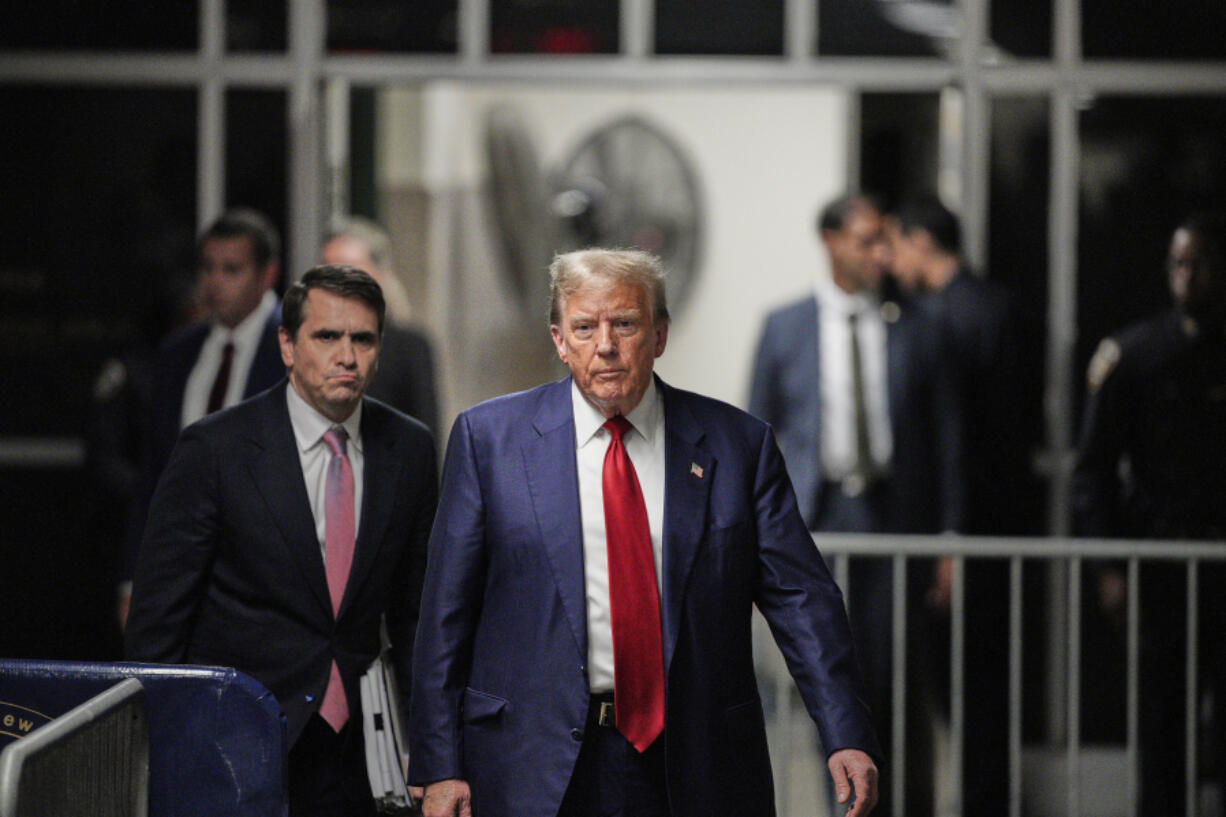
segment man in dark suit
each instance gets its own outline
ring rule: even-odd
[[[377,283],[352,267],[324,266],[313,269],[287,292],[278,342],[289,379],[248,401],[208,417],[184,429],[153,499],[137,572],[126,638],[127,656],[141,661],[232,666],[257,678],[274,693],[288,717],[290,815],[374,813],[364,765],[358,679],[380,651],[380,621],[385,619],[401,690],[409,690],[412,646],[428,536],[437,498],[433,440],[422,424],[362,395],[376,366],[384,306]]]
[[[197,281],[203,308],[212,319],[180,329],[163,342],[155,362],[146,432],[141,455],[141,473],[128,521],[124,559],[124,578],[130,580],[144,530],[150,499],[181,429],[215,410],[234,404],[270,387],[285,375],[276,334],[282,315],[273,288],[279,278],[279,234],[263,214],[241,207],[225,212],[204,231],[197,244]],[[120,619],[126,618],[127,588],[121,590]]]
[[[971,270],[962,256],[960,221],[935,195],[922,195],[902,204],[893,230],[891,272],[901,285],[930,312],[941,333],[945,355],[952,366],[964,422],[966,505],[964,532],[979,535],[1019,535],[1026,529],[1018,511],[1028,475],[1027,435],[1014,321],[1007,292]],[[1004,814],[1008,800],[1008,561],[1001,559],[969,560],[965,567],[965,725],[962,780],[962,811],[969,817]],[[933,665],[937,696],[947,709],[952,559],[941,559],[930,603],[934,608],[933,654],[940,657]]]
[[[557,257],[552,266],[552,337],[570,378],[475,406],[457,418],[448,448],[439,516],[434,527],[417,644],[411,722],[411,780],[427,786],[423,806],[426,817],[462,815],[544,817],[602,814],[632,817],[754,817],[774,814],[772,779],[750,645],[751,612],[755,604],[769,622],[821,735],[841,803],[856,795],[852,815],[867,815],[876,800],[876,740],[863,704],[842,599],[800,517],[779,451],[767,426],[729,405],[671,387],[653,376],[654,359],[664,352],[669,323],[660,268],[653,256],[634,251],[587,250]]]
[[[934,322],[904,299],[886,300],[879,295],[889,257],[881,210],[871,197],[849,193],[829,203],[820,213],[817,232],[829,259],[829,276],[818,279],[814,293],[768,315],[757,350],[750,401],[750,412],[770,424],[779,441],[804,519],[810,530],[831,532],[928,533],[960,529],[964,515],[959,406]],[[850,618],[867,678],[879,735],[888,742],[890,731],[892,658],[892,565],[885,559],[862,559],[851,562],[849,597]],[[908,653],[916,670],[924,656],[921,609],[928,581],[909,587]],[[931,800],[931,777],[919,763],[908,763],[908,813],[920,813]],[[923,719],[917,694],[910,694],[907,734],[914,739],[913,760],[921,755]]]
[[[380,354],[380,370],[368,392],[372,396],[420,420],[438,434],[438,401],[435,378],[434,354],[428,338],[423,332],[409,325],[410,301],[393,265],[391,240],[386,231],[376,223],[359,217],[348,217],[333,224],[322,249],[322,263],[347,264],[366,271],[380,283],[388,303],[388,321],[384,332]]]

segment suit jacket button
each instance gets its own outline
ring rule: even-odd
[[[583,737],[583,732],[580,728],[576,728],[571,730],[571,737],[576,741],[582,741]]]

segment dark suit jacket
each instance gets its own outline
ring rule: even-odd
[[[964,493],[960,407],[951,372],[942,358],[941,340],[935,324],[920,311],[903,305],[897,319],[886,323],[888,403],[893,440],[892,472],[888,481],[890,518],[881,520],[880,531],[915,533],[960,530],[964,517]],[[820,450],[821,430],[820,360],[817,299],[813,295],[776,310],[768,317],[756,352],[749,412],[772,426],[787,464],[802,515],[808,525],[814,526],[819,516],[823,475]]]
[[[589,699],[586,610],[571,384],[569,379],[490,401],[459,415],[447,449],[439,516],[434,527],[417,643],[410,737],[411,779],[420,783],[455,777],[469,780],[478,817],[555,816],[579,752]],[[661,613],[667,681],[665,747],[668,787],[675,817],[750,817],[775,813],[762,710],[753,670],[750,631],[754,604],[769,621],[828,752],[853,746],[875,754],[877,745],[861,698],[842,599],[799,515],[780,455],[768,427],[731,406],[657,382],[665,414],[665,494]]]
[[[1016,535],[1025,531],[1027,520],[1018,515],[1025,507],[1024,497],[1029,469],[1029,448],[1038,424],[1030,422],[1017,341],[1016,322],[1007,293],[998,286],[963,267],[943,289],[930,295],[926,307],[931,309],[941,330],[947,355],[951,361],[963,412],[966,496],[965,533],[984,535]]]
[[[183,402],[186,384],[212,326],[208,321],[186,327],[167,338],[160,347],[154,369],[147,428],[141,455],[141,473],[130,511],[125,540],[124,577],[132,577],[145,526],[151,497],[179,436]],[[243,392],[244,400],[266,390],[285,376],[285,367],[280,355],[278,331],[282,315],[279,303],[266,320]]]
[[[210,416],[184,430],[154,496],[135,580],[131,612],[125,635],[127,657],[137,661],[230,666],[253,676],[274,693],[286,712],[291,746],[321,701],[334,659],[340,669],[354,718],[361,711],[357,680],[380,650],[379,618],[385,615],[403,691],[409,689],[412,644],[425,559],[425,547],[437,500],[433,439],[422,425],[378,402],[365,398],[361,430],[364,458],[363,504],[352,569],[338,617],[333,616],[322,557],[286,403],[287,380],[255,398]]]
[[[438,403],[436,390],[433,352],[427,337],[417,329],[389,324],[385,326],[380,346],[377,373],[367,393],[422,422],[437,435],[438,431]]]

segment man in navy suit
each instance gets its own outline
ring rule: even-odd
[[[863,817],[877,797],[876,740],[863,701],[841,596],[804,525],[773,435],[763,423],[724,403],[670,387],[653,375],[654,360],[665,350],[669,321],[659,261],[638,251],[589,250],[558,256],[552,266],[551,334],[570,378],[476,406],[458,416],[447,451],[439,513],[433,531],[414,662],[409,779],[425,786],[425,817],[546,817],[600,814],[630,817],[766,817],[775,813],[772,780],[750,643],[752,608],[756,606],[769,622],[820,733],[840,802],[856,798],[850,814]],[[636,559],[636,575],[631,581],[625,563]]]
[[[818,235],[829,257],[830,275],[817,280],[814,293],[768,315],[757,351],[750,400],[750,413],[770,424],[778,438],[806,525],[817,532],[928,533],[962,529],[963,502],[960,405],[935,322],[902,298],[882,298],[881,290],[889,258],[881,210],[871,197],[849,193],[829,203],[819,216]],[[892,567],[888,560],[864,559],[852,562],[848,591],[851,622],[868,683],[879,735],[888,741],[890,733],[892,654]],[[908,654],[917,673],[924,657],[922,608],[927,579],[909,586]],[[908,814],[923,814],[923,804],[930,804],[931,778],[921,763],[908,763]],[[917,743],[909,758],[920,758],[924,719],[911,694],[906,731]]]
[[[384,619],[402,692],[410,688],[411,653],[428,536],[437,498],[433,438],[421,423],[363,395],[375,370],[385,307],[378,286],[367,274],[349,266],[315,267],[287,292],[278,345],[290,377],[254,398],[210,416],[184,429],[153,498],[135,580],[131,613],[125,635],[128,658],[141,661],[231,666],[253,676],[273,692],[288,717],[290,815],[374,814],[365,770],[358,681],[381,648],[380,623]]]
[[[197,244],[197,281],[203,306],[212,319],[186,327],[164,340],[155,364],[148,421],[142,454],[141,474],[129,520],[125,544],[124,577],[130,579],[145,526],[149,501],[181,429],[219,408],[230,406],[270,387],[284,376],[277,335],[281,319],[280,307],[273,288],[279,278],[279,234],[265,216],[251,209],[238,208],[225,212],[204,231]],[[121,594],[121,621],[125,616],[126,592]]]

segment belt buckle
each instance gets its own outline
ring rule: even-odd
[[[603,727],[615,727],[615,710],[613,702],[601,702],[599,707],[598,724]]]

